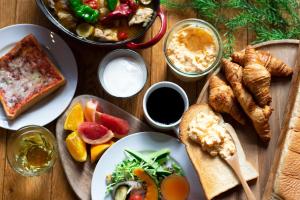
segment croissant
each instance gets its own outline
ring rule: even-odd
[[[274,76],[279,76],[277,77],[286,76],[290,76],[292,73],[293,75],[293,69],[281,60],[271,55],[269,52],[265,51],[256,51],[262,63],[267,69],[273,77]],[[235,52],[231,55],[232,60],[237,63],[243,66],[244,66],[244,64],[245,50],[241,51]]]
[[[270,92],[271,76],[267,69],[262,65],[260,60],[253,47],[249,45],[246,49],[245,52],[245,66],[243,70],[243,82],[253,95],[257,103],[262,107],[266,105],[269,105],[272,99],[271,96]]]
[[[243,113],[240,109],[237,101],[230,86],[228,85],[221,79],[217,76],[214,75],[210,78],[209,83],[209,104],[216,112],[220,112],[229,114],[230,115],[238,122],[243,125],[245,125],[245,118]]]
[[[262,141],[267,142],[270,140],[271,136],[270,126],[268,121],[273,110],[267,105],[262,108],[257,105],[256,104],[251,94],[245,88],[242,83],[242,67],[235,63],[233,63],[226,59],[222,59],[222,62],[225,75],[232,88],[234,94],[241,106],[245,112],[250,118],[257,133]]]

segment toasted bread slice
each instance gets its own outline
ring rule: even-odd
[[[238,185],[239,182],[236,176],[230,167],[219,156],[215,157],[210,156],[207,152],[202,151],[200,145],[194,142],[189,138],[188,134],[188,130],[189,124],[197,114],[197,113],[202,112],[206,113],[213,110],[206,104],[197,104],[190,107],[184,114],[181,121],[180,126],[180,134],[179,136],[181,140],[185,145],[189,156],[196,170],[198,175],[207,199],[212,199],[217,196],[226,191]],[[236,134],[231,136],[235,143],[239,159],[241,170],[246,180],[250,180],[254,179],[258,177],[258,173],[250,163],[246,161],[245,155],[240,143]]]
[[[0,99],[8,119],[14,119],[27,109],[57,89],[65,83],[65,79],[43,50],[34,36],[30,34],[17,43],[14,48],[7,53],[7,54],[0,58]]]

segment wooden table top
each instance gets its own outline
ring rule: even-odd
[[[157,82],[165,80],[173,81],[183,87],[188,95],[190,102],[194,103],[203,85],[203,81],[192,83],[185,83],[175,78],[168,69],[164,59],[163,50],[163,41],[160,42],[153,47],[145,50],[138,51],[144,58],[148,67],[148,80],[142,92],[137,96],[129,99],[123,100],[118,99],[108,96],[99,85],[97,81],[96,73],[98,65],[103,56],[111,50],[86,46],[72,40],[57,30],[45,17],[39,10],[36,5],[34,0],[0,0],[0,28],[13,24],[24,23],[37,24],[48,28],[58,33],[69,45],[73,51],[78,65],[79,75],[78,85],[76,95],[83,94],[92,94],[104,98],[117,105],[136,116],[143,119],[142,104],[143,95],[148,87]],[[50,199],[57,200],[64,199],[64,200],[77,198],[68,183],[59,159],[56,163],[52,171],[39,177],[27,178],[21,176],[13,171],[6,159],[6,143],[9,132],[0,128],[0,199],[25,200],[45,200]],[[195,13],[191,12],[177,13],[173,11],[167,11],[168,27],[169,30],[176,21],[195,16]],[[237,33],[237,43],[239,46],[235,49],[240,49],[244,48],[253,36],[245,29]],[[255,194],[259,200],[267,180],[262,179],[251,187]],[[242,189],[239,186],[234,193],[229,193],[221,198],[223,199],[245,199]],[[153,35],[160,29],[160,20],[156,20],[155,25],[146,33],[145,40],[149,39]],[[54,132],[56,120],[46,127]],[[254,166],[259,169],[258,163],[255,161]]]

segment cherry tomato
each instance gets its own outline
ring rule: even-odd
[[[143,196],[144,191],[142,190],[132,190],[130,193],[130,195],[129,200],[144,200],[144,194]]]
[[[97,9],[99,9],[99,5],[98,0],[85,0],[83,1],[84,3],[85,4],[96,10]]]
[[[128,34],[124,32],[120,31],[119,33],[118,31],[118,39],[120,40],[124,40],[128,38]]]
[[[129,200],[143,200],[143,196],[142,195],[137,193],[134,193],[130,195]]]

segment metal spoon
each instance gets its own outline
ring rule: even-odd
[[[246,181],[241,172],[240,165],[238,157],[237,151],[235,151],[234,155],[231,156],[226,158],[223,158],[232,169],[234,171],[242,185],[243,188],[246,194],[248,200],[256,200],[256,198],[250,188]],[[224,126],[231,136],[231,138],[234,133],[235,135],[235,130],[228,124],[224,123],[226,124]]]

